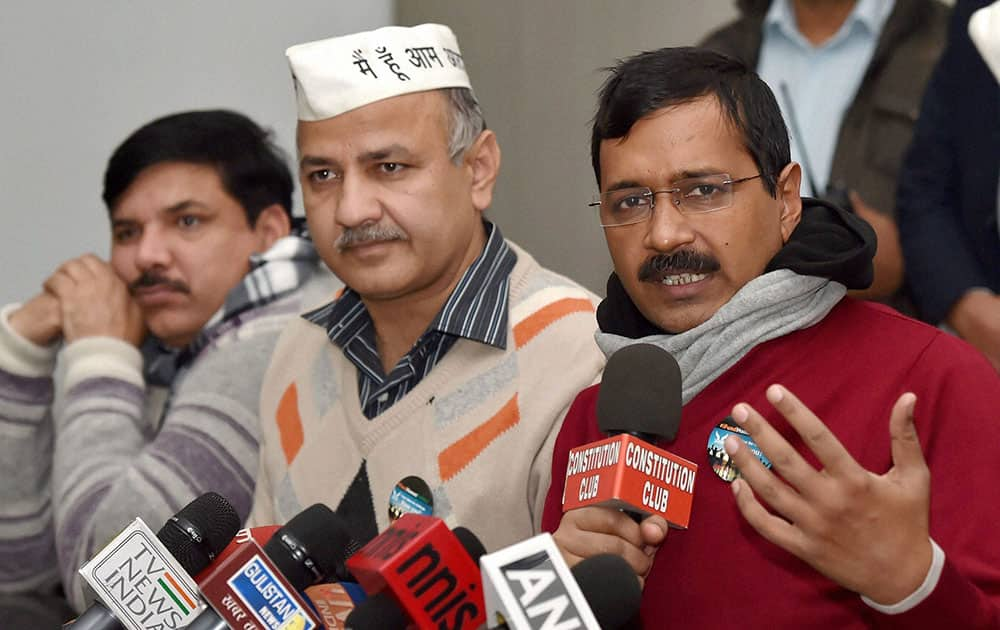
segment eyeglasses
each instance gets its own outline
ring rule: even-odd
[[[649,218],[655,205],[655,195],[662,193],[670,193],[672,202],[679,212],[686,215],[703,214],[727,208],[733,204],[733,185],[761,177],[761,174],[733,180],[729,174],[722,173],[689,178],[674,182],[672,188],[653,190],[647,187],[635,187],[608,191],[602,194],[587,206],[600,208],[600,223],[602,227],[614,227],[639,223]]]

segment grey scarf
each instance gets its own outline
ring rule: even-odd
[[[687,403],[758,344],[813,325],[823,319],[847,292],[843,284],[821,277],[800,275],[788,269],[779,269],[759,276],[745,285],[709,319],[693,329],[677,334],[657,334],[635,339],[599,331],[594,336],[602,351],[608,356],[624,346],[639,343],[651,343],[671,352],[681,369],[683,404]]]

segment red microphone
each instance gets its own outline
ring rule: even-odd
[[[569,456],[563,499],[563,511],[593,505],[610,507],[643,516],[657,514],[663,516],[672,527],[687,529],[690,518],[697,464],[652,445],[659,440],[673,441],[680,424],[682,403],[680,369],[673,357],[660,347],[650,344],[628,345],[613,354],[606,365],[598,394],[597,415],[600,429],[612,437],[572,449]]]
[[[326,505],[315,504],[294,517],[282,528],[265,527],[242,531],[238,542],[225,550],[223,556],[199,577],[199,588],[211,607],[191,622],[188,630],[221,630],[225,628],[239,628],[243,630],[261,630],[275,628],[294,628],[298,630],[316,630],[323,625],[313,608],[299,592],[335,573],[353,546],[342,522]]]
[[[420,628],[449,628],[453,630],[479,628],[486,621],[478,558],[485,550],[470,532],[459,527],[454,534],[440,518],[409,513],[404,515],[390,527],[347,560],[347,567],[370,596],[389,594],[394,599],[405,616]],[[478,549],[467,550],[465,546],[471,546],[469,538],[474,539]]]
[[[344,621],[357,604],[368,599],[363,590],[355,582],[341,580],[337,582],[316,584],[305,589],[303,594],[327,630],[342,630]],[[223,562],[228,563],[231,556],[245,553],[243,549],[251,545],[255,552],[261,549],[281,527],[276,525],[240,529],[232,542],[221,552],[212,565],[203,571],[195,578],[200,587],[218,568]]]

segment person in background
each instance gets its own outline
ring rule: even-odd
[[[925,86],[944,45],[949,8],[937,0],[737,0],[742,17],[705,37],[701,45],[736,57],[755,69],[776,95],[792,139],[792,157],[803,170],[803,194],[825,198],[853,211],[870,223],[877,233],[874,281],[869,288],[852,292],[854,296],[886,302],[908,315],[914,312],[905,289],[904,265],[896,223],[895,193],[904,151],[910,142]]]
[[[954,7],[947,47],[929,83],[914,137],[903,166],[897,200],[901,238],[912,295],[922,320],[948,327],[982,352],[1000,372],[1000,205],[997,194],[1000,175],[1000,94],[997,79],[1000,74],[1000,5],[982,0],[959,0]]]

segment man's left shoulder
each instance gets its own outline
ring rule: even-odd
[[[885,304],[845,297],[834,308],[823,321],[831,327],[853,335],[861,335],[888,336],[892,338],[906,341],[907,345],[912,344],[924,345],[943,333],[939,329],[905,315]]]
[[[913,364],[915,368],[941,370],[957,369],[970,366],[976,369],[988,367],[985,358],[974,348],[966,342],[940,329],[902,314],[888,306],[878,303],[846,298],[826,318],[827,327],[858,352],[882,356],[882,363],[887,366],[900,362]]]

